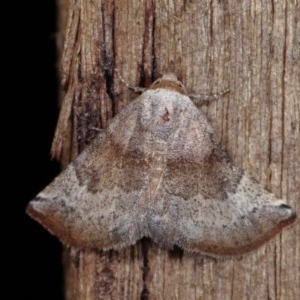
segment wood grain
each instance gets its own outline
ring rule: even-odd
[[[284,199],[300,214],[299,196],[300,184],[300,101],[300,5],[298,1],[192,1],[172,0],[89,1],[59,0],[60,19],[58,48],[61,52],[60,71],[63,101],[58,125],[52,149],[53,155],[66,163],[80,152],[96,133],[95,128],[105,128],[111,118],[136,96],[124,86],[115,73],[114,68],[132,85],[148,86],[155,79],[167,71],[175,72],[191,93],[213,93],[230,87],[230,94],[204,108],[219,138],[228,149],[235,164],[247,170],[260,182],[279,197]],[[180,251],[170,252],[159,249],[147,239],[122,251],[105,253],[88,251],[65,250],[66,300],[125,299],[257,299],[295,300],[300,299],[300,227],[299,222],[260,250],[243,257],[218,260],[181,253]]]

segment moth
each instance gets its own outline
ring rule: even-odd
[[[174,74],[166,74],[154,82],[149,89],[144,92],[120,112],[111,122],[69,166],[29,203],[26,212],[67,245],[75,248],[120,249],[134,244],[143,237],[149,237],[160,246],[170,249],[176,245],[187,251],[213,256],[241,255],[258,248],[295,221],[296,212],[282,200],[278,199],[244,171],[233,165],[227,152],[216,140],[212,127],[205,116],[187,95],[186,89]]]

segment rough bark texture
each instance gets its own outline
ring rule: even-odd
[[[300,213],[299,191],[300,187],[300,83],[300,5],[298,1],[233,1],[133,0],[129,1],[115,0],[58,0],[60,20],[61,69],[60,73],[63,92],[62,109],[52,151],[65,164],[85,147],[97,132],[94,128],[105,128],[111,118],[136,96],[126,88],[114,72],[115,67],[127,82],[137,86],[147,86],[162,73],[170,70],[175,72],[191,93],[203,92],[210,93],[230,87],[230,94],[204,108],[215,129],[217,135],[230,152],[234,162],[239,166],[246,169],[259,181],[278,196],[283,198]],[[244,257],[218,260],[177,252],[171,252],[159,249],[147,239],[119,252],[65,251],[66,300],[125,299],[283,299],[300,299],[300,222],[259,250]]]

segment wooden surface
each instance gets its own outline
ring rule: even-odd
[[[247,170],[266,187],[278,196],[283,198],[300,214],[300,125],[300,3],[296,1],[189,1],[172,0],[91,1],[59,0],[60,28],[58,48],[61,52],[60,72],[63,98],[62,111],[52,149],[54,156],[59,157],[64,165],[81,151],[97,132],[94,128],[106,128],[109,119],[136,96],[126,88],[113,71],[115,67],[128,83],[138,86],[147,86],[155,79],[167,71],[174,71],[183,82],[191,93],[212,93],[229,87],[231,92],[218,101],[212,103],[203,109],[211,121],[217,136],[228,149],[235,164]],[[300,226],[299,222],[264,247],[244,257],[217,260],[175,251],[171,252],[159,249],[148,240],[118,252],[102,252],[65,250],[66,300],[125,299],[268,299],[295,300],[300,299]]]

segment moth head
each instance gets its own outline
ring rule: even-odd
[[[166,89],[173,90],[181,94],[186,95],[187,95],[187,91],[184,85],[183,84],[177,77],[174,73],[166,73],[161,77],[155,81],[154,81],[150,87],[150,89]]]

